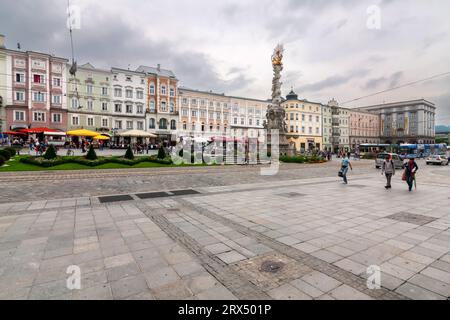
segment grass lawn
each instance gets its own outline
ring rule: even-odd
[[[63,164],[48,168],[46,168],[30,164],[23,163],[18,160],[23,156],[15,156],[12,160],[8,161],[4,164],[8,165],[0,167],[0,172],[32,171],[42,171],[65,170],[78,170],[101,169],[120,169],[141,168],[164,167],[178,167],[178,165],[170,164],[170,165],[148,162],[142,162],[132,166],[122,164],[114,163],[108,163],[94,167],[87,166],[76,163],[69,163]],[[193,164],[183,164],[182,166],[206,166],[206,164],[195,165]]]

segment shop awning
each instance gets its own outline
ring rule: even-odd
[[[156,135],[145,131],[139,130],[131,130],[129,131],[123,132],[118,134],[118,136],[127,137],[150,137],[154,138],[158,137]]]
[[[45,127],[41,127],[39,128],[21,129],[18,131],[28,134],[37,134],[47,132],[58,132],[58,130],[50,129]]]
[[[66,133],[65,132],[49,131],[44,131],[43,133],[44,135],[55,136],[66,136]]]
[[[7,131],[2,133],[4,134],[2,135],[12,135],[25,136],[26,134],[27,133],[19,132],[11,131]]]
[[[66,132],[67,135],[72,136],[93,137],[96,136],[101,135],[100,133],[93,131],[84,129],[80,129],[78,130],[74,130]]]

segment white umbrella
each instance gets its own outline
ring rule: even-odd
[[[127,137],[146,137],[150,138],[153,137],[153,138],[157,137],[156,135],[145,131],[139,130],[128,130],[130,131],[123,132],[118,134],[118,136]]]
[[[200,143],[204,143],[208,142],[208,139],[203,137],[197,137],[192,140],[195,142]]]

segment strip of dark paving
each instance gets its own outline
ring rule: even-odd
[[[170,191],[173,195],[177,196],[186,195],[199,194],[201,193],[197,191],[192,189],[187,189],[183,190],[180,190]]]
[[[126,201],[135,200],[129,195],[116,195],[114,196],[106,196],[100,197],[98,198],[101,204],[102,203],[106,203],[115,202]]]
[[[224,217],[212,212],[204,207],[197,207],[188,201],[181,199],[175,200],[183,207],[189,208],[209,218],[233,229],[238,232],[250,237],[284,255],[295,260],[304,265],[312,269],[323,273],[375,299],[390,300],[410,300],[401,294],[383,288],[376,290],[372,290],[368,288],[365,279],[352,273],[295,248],[277,241],[259,232],[252,230]]]
[[[154,198],[167,197],[172,196],[168,193],[166,192],[151,192],[149,193],[144,193],[136,194],[137,197],[141,199],[150,199]]]
[[[169,222],[163,214],[154,212],[155,210],[148,208],[143,202],[138,202],[137,207],[165,232],[168,236],[191,252],[200,260],[203,267],[236,296],[239,300],[267,300],[272,299],[266,293],[240,274],[233,268],[227,265],[216,256],[203,249],[203,246],[201,245],[193,238],[176,226]]]

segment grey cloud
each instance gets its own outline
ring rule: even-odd
[[[369,79],[366,83],[364,87],[364,89],[375,89],[381,87],[379,86],[385,83],[388,84],[387,87],[383,87],[383,89],[389,89],[394,87],[398,85],[399,81],[402,77],[404,72],[398,71],[388,77],[382,77]]]
[[[81,30],[74,30],[75,54],[79,64],[90,62],[96,67],[105,68],[113,67],[127,68],[128,64],[133,68],[143,64],[153,66],[160,63],[163,68],[172,69],[177,76],[186,86],[198,88],[207,86],[212,89],[224,91],[230,91],[252,85],[253,80],[246,76],[244,70],[234,69],[234,77],[230,80],[221,79],[214,69],[214,65],[210,58],[202,53],[193,51],[183,51],[177,48],[176,44],[169,41],[154,41],[143,38],[141,30],[135,29],[119,15],[95,12],[95,4],[91,12],[82,12]],[[65,27],[66,19],[66,1],[47,0],[43,1],[19,0],[8,2],[1,7],[0,20],[4,26],[0,31],[6,35],[9,44],[19,41],[23,44],[21,49],[55,53],[59,56],[70,58],[70,45],[68,31]],[[17,29],[17,21],[21,21],[21,27]]]
[[[364,69],[353,71],[345,75],[335,75],[322,80],[315,83],[305,85],[300,87],[300,91],[312,92],[316,92],[328,88],[334,87],[348,83],[351,79],[363,77],[369,74],[371,70]]]

